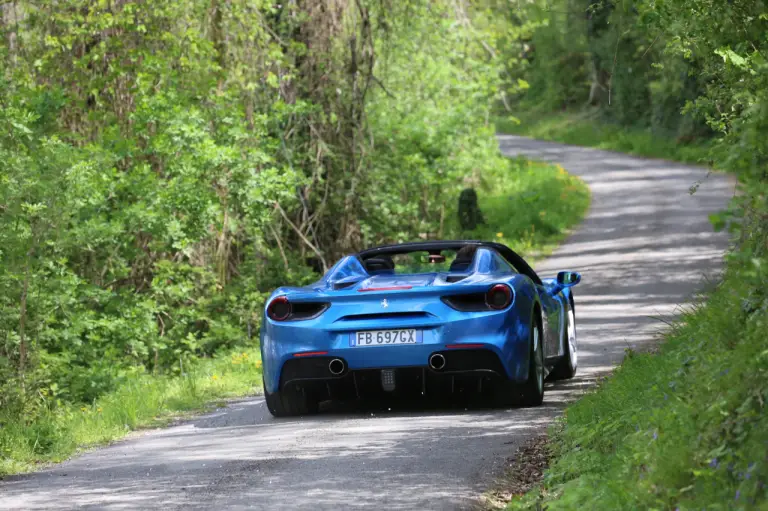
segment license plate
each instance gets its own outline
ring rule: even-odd
[[[355,332],[350,335],[350,345],[363,347],[370,346],[403,345],[414,344],[422,344],[422,331],[414,329],[401,329],[399,330],[365,331]]]

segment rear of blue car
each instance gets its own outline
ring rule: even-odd
[[[460,285],[440,274],[370,277],[345,289],[295,288],[277,290],[267,303],[261,337],[265,391],[271,411],[276,415],[310,412],[318,402],[328,399],[366,398],[381,395],[432,396],[468,388],[474,391],[489,391],[496,381],[523,382],[528,376],[532,297],[526,277],[512,273],[501,278],[488,275],[467,277]],[[285,401],[288,394],[301,403],[292,410],[275,410],[275,395]]]

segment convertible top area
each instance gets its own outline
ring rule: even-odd
[[[519,273],[530,277],[538,286],[543,283],[535,272],[525,261],[522,257],[506,246],[500,243],[471,240],[447,240],[445,241],[430,241],[385,245],[364,250],[355,255],[364,262],[368,259],[383,256],[391,256],[416,252],[425,252],[438,254],[446,250],[452,250],[457,252],[466,247],[484,247],[494,250],[500,255]]]

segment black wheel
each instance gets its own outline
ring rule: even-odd
[[[284,417],[318,413],[318,404],[317,400],[308,397],[306,392],[302,389],[292,386],[277,392],[271,393],[266,390],[266,385],[264,385],[264,395],[268,410],[275,417]]]
[[[554,380],[559,380],[570,379],[574,377],[577,371],[577,346],[575,316],[575,312],[572,302],[569,302],[566,312],[566,324],[564,330],[564,335],[562,341],[564,350],[564,354],[550,374],[549,379]]]
[[[539,318],[533,318],[533,327],[531,331],[529,347],[530,351],[528,379],[522,385],[511,381],[503,384],[496,402],[502,406],[518,406],[529,407],[542,405],[544,390],[544,359],[541,332],[541,324]]]

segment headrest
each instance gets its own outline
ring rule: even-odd
[[[364,261],[365,268],[369,273],[387,271],[394,271],[395,265],[391,258],[371,258]]]
[[[454,260],[451,264],[449,270],[451,272],[462,272],[467,270],[473,261],[469,260]]]

